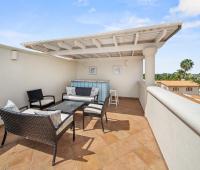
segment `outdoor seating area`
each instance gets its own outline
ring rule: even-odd
[[[167,170],[164,160],[146,119],[144,113],[138,100],[134,99],[121,99],[118,107],[110,105],[107,113],[108,121],[105,125],[105,133],[103,133],[99,117],[95,118],[85,117],[85,129],[82,128],[82,111],[77,111],[75,115],[75,123],[76,131],[75,140],[73,143],[73,130],[69,129],[63,135],[58,142],[57,149],[57,154],[55,168],[58,169],[110,169],[149,169],[153,170],[157,169],[162,170]],[[52,161],[52,149],[50,146],[37,142],[33,142],[14,135],[10,133],[8,133],[6,141],[3,148],[0,149],[0,168],[3,169],[7,168],[10,169],[39,169],[52,169],[51,163]],[[0,138],[3,138],[4,130],[3,126],[0,130]]]
[[[200,124],[199,105],[180,96],[159,87],[155,86],[155,61],[158,50],[181,29],[183,23],[170,23],[143,27],[126,29],[85,36],[29,42],[22,45],[29,50],[0,45],[0,52],[1,58],[0,67],[4,71],[0,71],[0,75],[5,78],[0,87],[0,138],[1,142],[0,155],[0,169],[28,170],[41,169],[100,170],[187,170],[200,169],[199,159],[200,151],[199,146]],[[34,64],[38,69],[31,69]],[[13,89],[13,83],[17,87]]]

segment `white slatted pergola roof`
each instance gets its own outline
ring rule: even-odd
[[[32,42],[28,42],[23,44],[26,48],[28,48],[42,52],[57,56],[73,59],[99,58],[112,57],[137,56],[143,56],[143,49],[149,46],[155,46],[158,48],[162,47],[163,44],[177,32],[181,29],[181,23],[175,23],[171,24],[164,24],[138,28],[128,29],[110,32],[92,35],[79,37],[58,39],[41,41]]]

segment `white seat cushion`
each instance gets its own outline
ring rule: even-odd
[[[69,118],[68,115],[69,117],[69,114],[65,114],[61,113],[61,120],[63,121],[68,117],[68,119],[57,129],[56,133],[57,135],[71,123],[72,123],[73,119],[73,115],[72,114]]]
[[[65,95],[64,94],[63,99],[71,100],[80,101],[91,102],[95,99],[93,97],[85,96],[73,96]]]
[[[57,135],[71,123],[72,123],[73,119],[73,115],[72,114],[69,118],[69,114],[67,114],[61,113],[60,116],[61,120],[60,120],[59,124],[62,122],[68,117],[68,119],[57,129],[56,133]],[[41,112],[41,110],[33,109],[28,109],[24,111],[21,113],[32,114],[36,114]],[[55,113],[55,111],[43,111],[43,112],[47,112],[51,114],[53,112]]]
[[[32,114],[37,114],[35,112],[39,111],[36,109],[28,109],[24,111],[21,113]]]
[[[100,109],[104,108],[103,107],[103,105],[95,104],[90,104],[87,106]]]
[[[55,100],[51,99],[44,99],[42,100],[41,101],[41,105],[43,106],[49,104]],[[37,102],[33,102],[32,105],[36,106],[40,106],[39,101]]]
[[[23,113],[31,114],[42,115],[49,115],[51,120],[52,120],[52,122],[56,128],[62,121],[61,116],[61,112],[60,110],[54,111],[43,111],[35,109],[28,109],[22,112]]]
[[[88,113],[101,114],[101,110],[93,108],[87,107],[84,109],[84,112]]]

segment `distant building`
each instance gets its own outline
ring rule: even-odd
[[[199,88],[200,88],[199,84],[192,81],[180,80],[180,81],[164,80],[162,81],[158,81],[156,82],[158,86],[167,90],[169,90],[176,93],[181,94],[198,95],[199,95]]]

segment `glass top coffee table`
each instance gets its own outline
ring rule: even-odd
[[[48,112],[49,111],[61,110],[62,113],[72,114],[78,110],[84,105],[85,105],[85,102],[73,101],[66,101],[68,100],[64,101],[53,106],[47,108]]]

